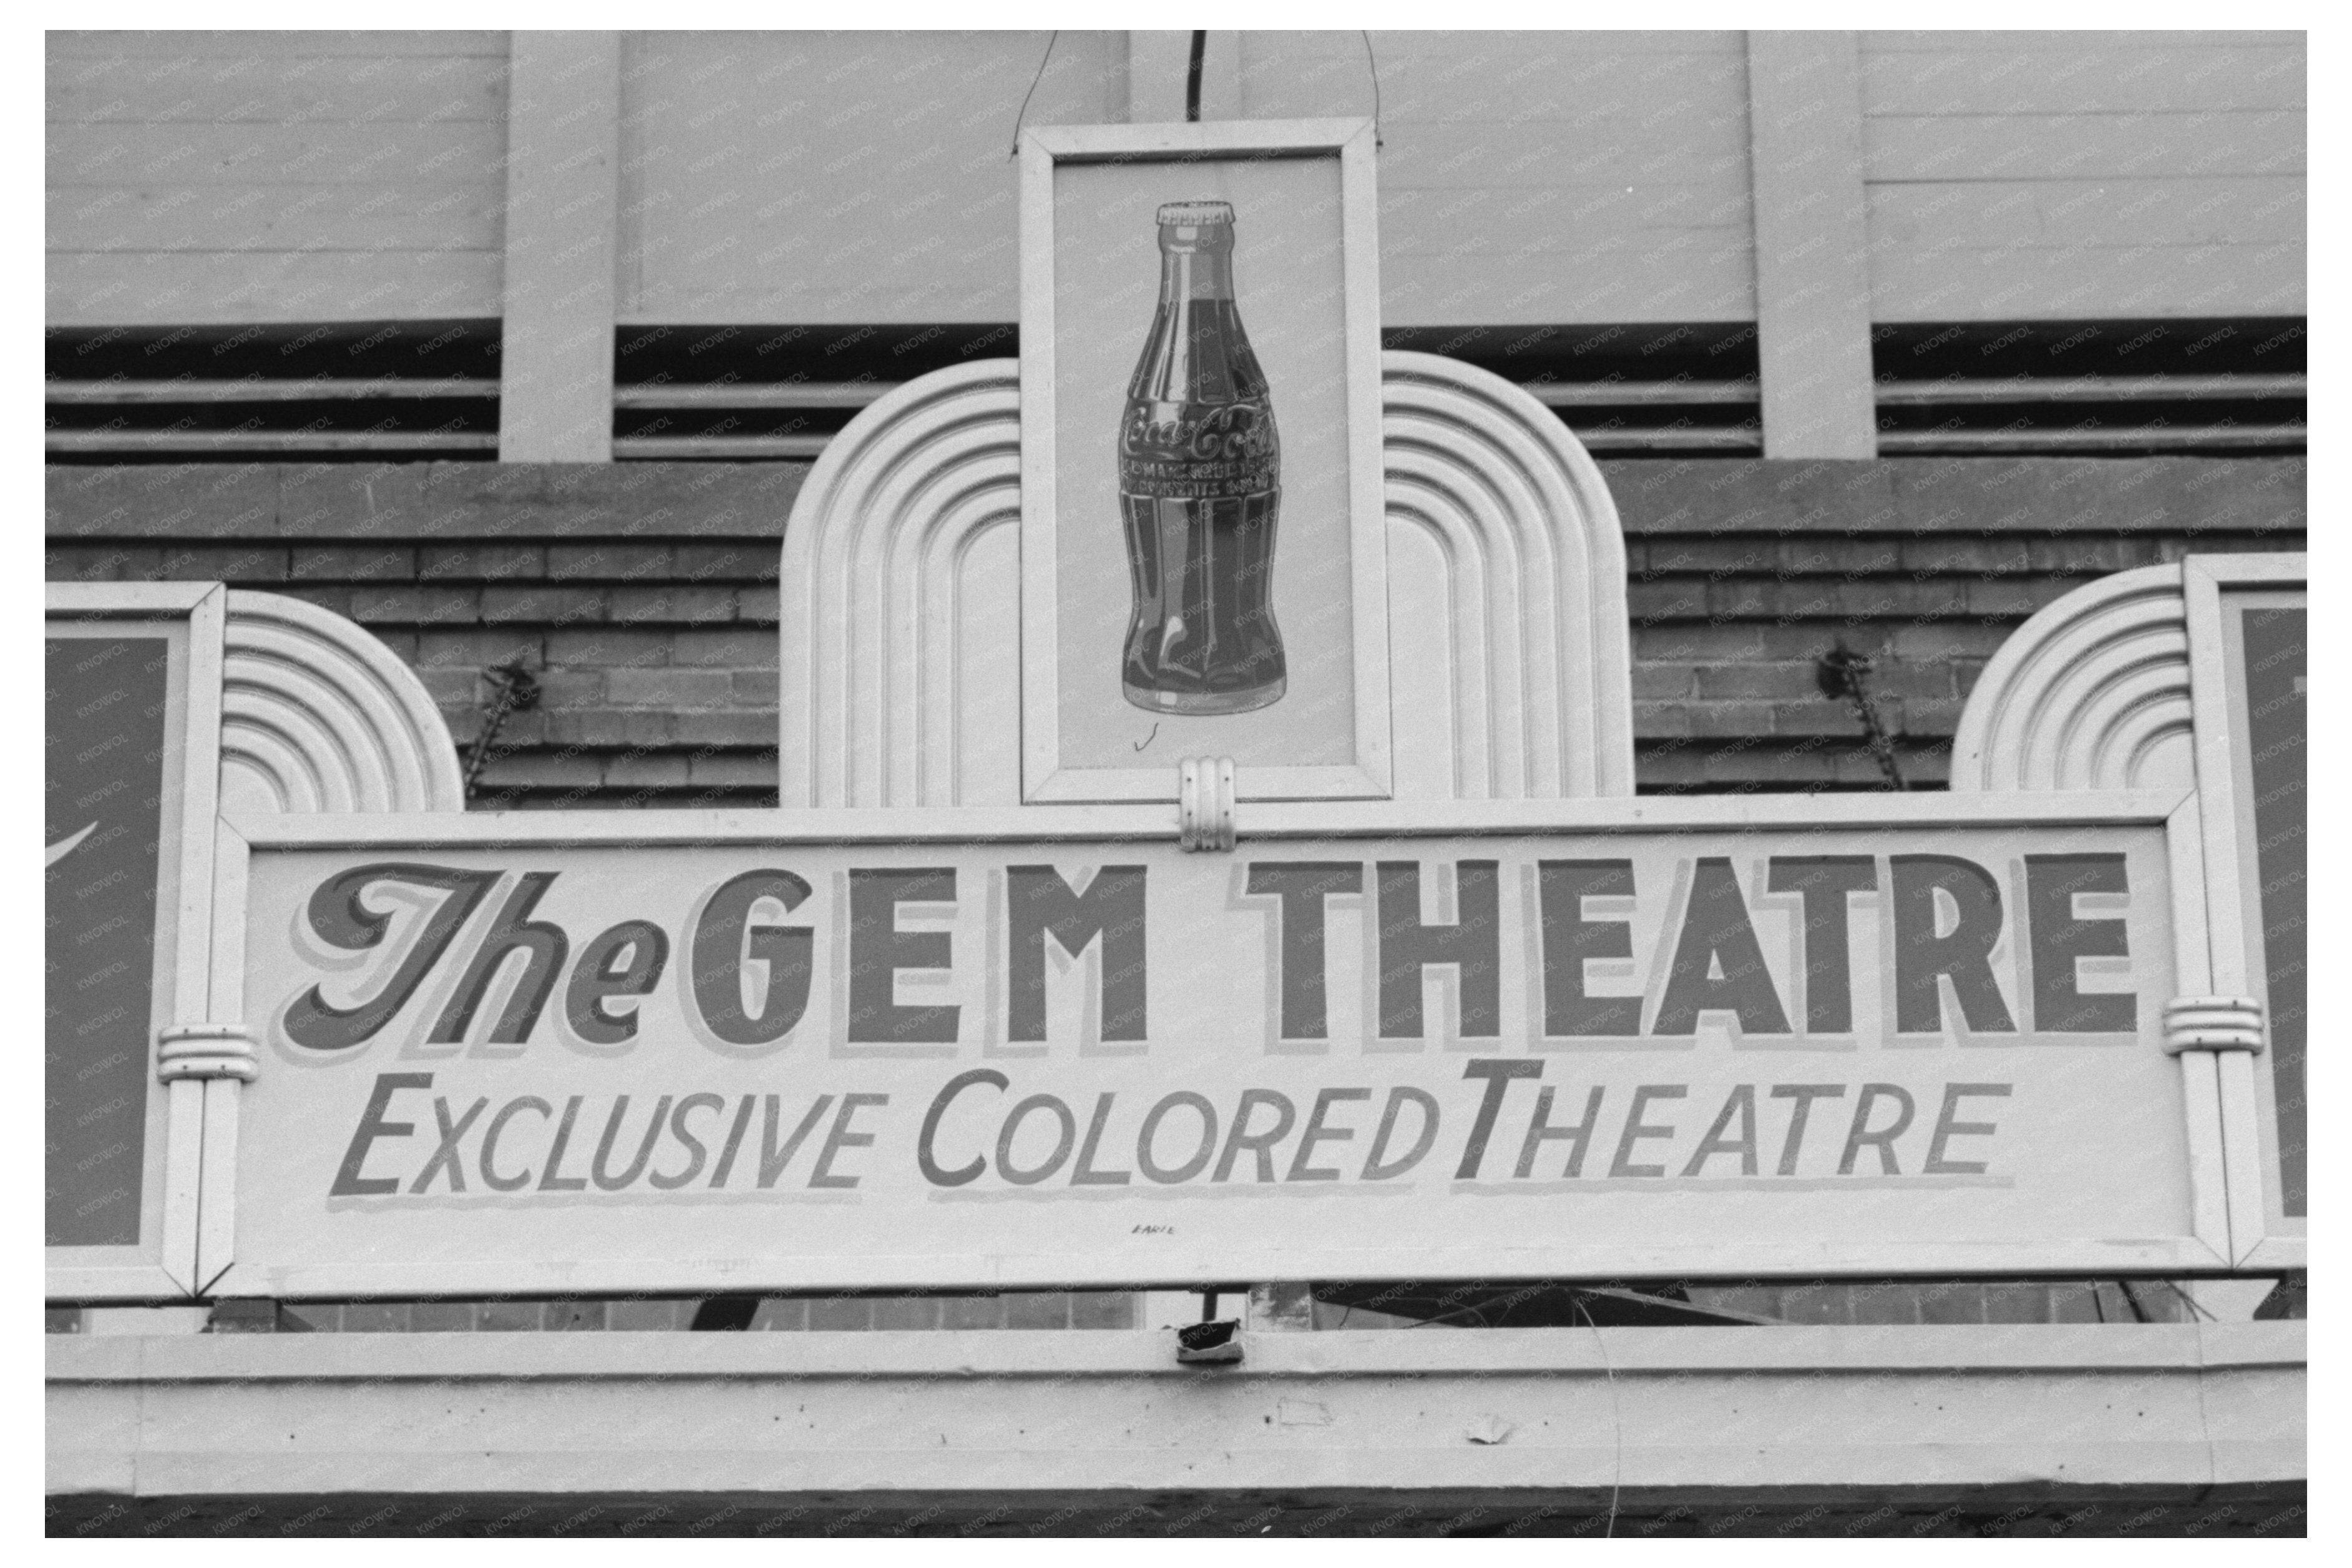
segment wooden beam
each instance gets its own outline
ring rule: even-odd
[[[499,457],[502,462],[607,462],[612,458],[616,225],[619,152],[619,33],[518,31],[511,37]]]
[[[1759,336],[1765,454],[1769,458],[1870,458],[1876,455],[1870,338],[1871,318],[1857,44],[1851,31],[1750,31],[1748,65]]]
[[[1803,1327],[1706,1333],[1681,1327],[1251,1334],[1241,1365],[1208,1371],[1177,1364],[1172,1333],[322,1333],[47,1338],[47,1490],[142,1497],[308,1497],[387,1488],[438,1494],[841,1493],[878,1504],[900,1492],[985,1491],[1006,1506],[1076,1493],[1385,1489],[1396,1504],[1446,1488],[1622,1490],[1687,1499],[1819,1500],[1825,1483],[1860,1489],[2086,1486],[2195,1488],[2306,1479],[2307,1332],[2303,1322],[2212,1324]],[[447,1413],[452,1382],[467,1389],[462,1443]]]

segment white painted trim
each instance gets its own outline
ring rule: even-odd
[[[2252,831],[2242,806],[2242,742],[2238,735],[2222,596],[2229,591],[2293,591],[2307,584],[2307,558],[2296,552],[2185,557],[2181,562],[2117,572],[2071,591],[2026,621],[1987,664],[1968,702],[1955,737],[1952,789],[1974,799],[2020,798],[2146,783],[2196,786],[2172,834],[2179,973],[2204,975],[2200,989],[2182,993],[2261,996],[2258,918],[2246,903],[2253,872],[2241,852]],[[2301,1226],[2276,1213],[2261,1064],[2235,1052],[2196,1064],[2183,1055],[2200,1236],[2217,1240],[2242,1268],[2303,1258]]]
[[[1615,1493],[1764,1496],[1843,1487],[2210,1486],[2216,1481],[2305,1478],[2307,1347],[2304,1323],[1986,1327],[1486,1330],[1451,1333],[1244,1333],[1245,1361],[1212,1371],[1176,1365],[1170,1333],[1033,1333],[453,1334],[49,1337],[47,1490],[183,1497],[348,1492],[361,1486],[415,1493],[983,1493],[1003,1499],[1384,1488],[1402,1502],[1448,1488],[1581,1490],[1593,1505]],[[465,1388],[465,1441],[449,1440],[451,1387]]]
[[[341,616],[291,597],[236,589],[226,593],[226,650],[216,685],[223,809],[249,814],[270,804],[282,811],[463,811],[463,777],[446,723],[416,674],[371,632]]]
[[[1461,1333],[1282,1333],[1251,1336],[1243,1369],[1211,1375],[1176,1364],[1166,1336],[1158,1333],[994,1330],[816,1332],[726,1335],[614,1332],[575,1335],[448,1333],[106,1337],[56,1336],[47,1343],[48,1382],[247,1383],[343,1378],[425,1383],[450,1377],[703,1379],[719,1375],[869,1378],[964,1375],[1013,1380],[1118,1373],[1180,1384],[1265,1375],[1327,1381],[1439,1374],[1669,1375],[1686,1372],[1821,1372],[1853,1376],[1938,1371],[2088,1372],[2305,1366],[2308,1358],[2307,1324],[2287,1321],[2223,1323],[1861,1326],[1787,1325],[1755,1333],[1637,1327],[1490,1329]]]
[[[968,608],[965,560],[985,537],[1018,522],[1022,497],[1021,386],[1013,361],[959,365],[898,386],[860,413],[821,455],[793,505],[780,559],[780,801],[785,808],[962,805],[1022,798],[1020,737],[993,756],[969,752],[972,703],[1003,671],[971,665],[959,629]],[[1396,714],[1388,740],[1391,776],[1407,761],[1459,797],[1626,796],[1633,792],[1630,653],[1622,535],[1605,481],[1574,434],[1526,391],[1456,361],[1392,350],[1381,356],[1387,531],[1427,533],[1453,568],[1449,624],[1434,631],[1456,675],[1450,712]],[[1332,777],[1245,769],[1258,797],[1311,797]],[[1405,662],[1430,641],[1390,643],[1391,689]],[[1030,795],[1047,803],[1097,792],[1082,783]],[[1360,769],[1347,788],[1368,797],[1391,791]],[[1028,612],[1052,619],[1053,604],[1031,593]]]
[[[444,721],[415,673],[362,627],[299,600],[198,582],[47,585],[50,622],[154,625],[170,642],[174,664],[165,725],[165,834],[159,865],[157,987],[151,1030],[179,1023],[241,1021],[245,842],[222,822],[224,793],[246,815],[270,805],[404,811],[403,821],[446,823],[463,809],[462,779]],[[228,1264],[233,1236],[237,1083],[185,1080],[151,1086],[149,1198],[142,1200],[142,1243],[136,1248],[50,1249],[46,1290],[56,1299],[117,1300],[193,1293]]]
[[[2234,591],[2289,591],[2307,589],[2308,558],[2300,552],[2187,557],[2181,570],[2188,649],[2187,672],[2196,716],[2196,754],[2214,993],[2265,998],[2259,905],[2251,895],[2258,873],[2242,852],[2254,835],[2242,771],[2246,744],[2238,732],[2242,695],[2232,689],[2225,597]],[[2215,1065],[2223,1122],[2233,1254],[2241,1268],[2305,1266],[2307,1223],[2281,1214],[2269,1150],[2276,1140],[2263,1081],[2270,1064],[2232,1051],[2221,1054]]]
[[[50,616],[95,617],[123,617],[184,613],[194,610],[206,596],[220,590],[218,583],[171,581],[162,582],[77,583],[51,581],[45,584],[47,612]]]
[[[1722,830],[1812,831],[1877,828],[2165,825],[2186,798],[2180,791],[2084,791],[2065,794],[1962,796],[1933,793],[1376,802],[1244,803],[1238,812],[1241,854],[1258,840],[1533,832],[1589,833]],[[229,813],[230,824],[257,849],[538,845],[621,843],[639,845],[972,842],[1103,839],[1177,841],[1179,827],[1173,804],[956,808],[909,814],[898,809],[834,808],[785,812],[656,810],[314,816]]]
[[[2229,1172],[2217,1061],[2211,1051],[2183,1051],[2176,1057],[2181,1074],[2193,1234],[2219,1257],[2231,1258]],[[2197,798],[2191,795],[2168,817],[2167,839],[2174,938],[2174,986],[2177,996],[2205,995],[2212,990],[2207,911],[2208,902]]]
[[[1244,767],[1237,780],[1240,799],[1348,799],[1385,796],[1391,789],[1387,567],[1380,406],[1379,288],[1371,121],[1352,119],[1034,127],[1021,136],[1021,507],[1023,799],[1033,802],[1172,800],[1177,790],[1174,768],[1070,768],[1063,763],[1059,746],[1055,363],[1054,172],[1058,163],[1146,161],[1187,154],[1338,158],[1340,178],[1348,448],[1347,480],[1354,624],[1355,756],[1346,766]]]
[[[1749,31],[1746,38],[1760,406],[1765,457],[1778,459],[1869,459],[1878,455],[1871,341],[1872,298],[1857,35],[1850,31]]]
[[[155,1082],[152,1061],[156,1030],[202,1014],[210,977],[210,944],[225,593],[218,583],[47,584],[47,620],[54,626],[103,622],[107,632],[162,635],[171,651],[165,710],[153,979],[148,1032],[150,1060],[140,1243],[125,1246],[47,1248],[45,1289],[53,1299],[143,1300],[193,1290],[196,1265],[202,1133],[201,1093]]]
[[[45,1270],[44,1294],[50,1301],[96,1302],[180,1301],[193,1293],[189,1282],[173,1274],[159,1262],[105,1264],[49,1261]],[[59,1252],[104,1249],[51,1249],[53,1259]]]
[[[194,1275],[194,1293],[205,1293],[234,1260],[237,1191],[238,1122],[243,1084],[229,1078],[200,1082],[174,1082],[171,1089],[201,1088],[204,1144]],[[245,937],[250,852],[246,841],[226,821],[217,824],[212,892],[214,901],[207,1022],[245,1022]]]
[[[1031,126],[1023,131],[1023,152],[1033,144],[1055,162],[1108,162],[1185,153],[1215,152],[1246,156],[1308,156],[1341,151],[1360,134],[1368,138],[1372,126],[1369,119],[1352,117],[1302,120],[1235,120],[1128,124]]]
[[[324,1264],[273,1260],[266,1267],[236,1263],[209,1287],[215,1295],[327,1300],[380,1297],[817,1291],[1103,1289],[1198,1291],[1219,1280],[1395,1278],[1403,1267],[1392,1249],[1267,1247],[1220,1252],[1213,1275],[1196,1269],[1159,1277],[1139,1274],[1132,1263],[1033,1253],[883,1254],[863,1250],[732,1261],[590,1260],[403,1262],[393,1260]],[[2191,1235],[2128,1240],[2089,1235],[2019,1244],[1925,1241],[1913,1245],[1791,1245],[1785,1238],[1737,1246],[1663,1243],[1646,1248],[1547,1242],[1517,1248],[1425,1249],[1412,1255],[1422,1279],[1456,1281],[1612,1280],[1643,1276],[1687,1280],[1801,1281],[1837,1276],[2167,1275],[2226,1271],[2232,1261]]]
[[[499,460],[502,462],[611,462],[620,168],[621,35],[614,31],[516,30],[509,37]]]
[[[2068,592],[2025,621],[1986,664],[1964,708],[1954,739],[1950,787],[1955,792],[2044,791],[2126,788],[2142,782],[2188,785],[2194,778],[2152,777],[2159,748],[2192,734],[2188,632],[2181,603],[2181,567],[2162,564],[2116,572]]]
[[[1455,575],[1449,652],[1457,684],[1448,743],[1455,797],[1633,796],[1634,789],[1630,641],[1623,531],[1606,481],[1574,433],[1526,389],[1484,371],[1434,355],[1391,350],[1383,355],[1383,436],[1391,529],[1418,528],[1435,539]],[[1429,640],[1392,638],[1391,661],[1412,658]]]

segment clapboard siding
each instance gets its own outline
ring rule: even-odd
[[[1861,35],[1862,100],[1874,317],[1890,322],[2118,316],[2300,314],[2306,308],[2305,44],[2299,33],[1870,33]]]
[[[500,315],[507,62],[503,33],[55,33],[47,40],[48,319],[60,326]],[[1861,86],[1874,319],[1890,323],[2101,315],[2295,315],[2305,310],[2305,42],[2300,33],[1863,33]],[[1042,80],[1045,33],[683,34],[625,34],[618,317],[625,324],[706,321],[839,323],[1009,319],[1018,311],[1013,121],[1034,79],[1029,123],[1121,120],[1129,99],[1125,34],[1062,33]],[[1369,113],[1379,79],[1383,318],[1391,326],[1752,319],[1756,307],[1744,35],[1736,32],[1374,33],[1331,32],[1248,32],[1238,43],[1240,112],[1259,119]]]
[[[619,314],[622,322],[734,321],[825,323],[1013,319],[1018,314],[1017,165],[1011,155],[1016,118],[1034,80],[1025,124],[1098,122],[1126,116],[1126,36],[1062,32],[1041,80],[1047,33],[644,33],[624,36]]]
[[[310,56],[272,60],[254,55],[230,60],[188,56],[163,58],[124,55],[59,58],[53,63],[46,86],[47,118],[52,122],[184,122],[204,124],[420,120],[501,121],[506,103],[506,58],[503,49],[495,55],[369,57]]]
[[[2302,315],[2306,300],[2305,251],[2300,243],[2264,246],[2152,246],[2137,249],[2015,246],[2007,250],[1892,247],[1873,258],[1872,281],[1877,319],[1885,323]]]
[[[2152,180],[1915,183],[1872,188],[1867,205],[1874,235],[1906,244],[1995,249],[2019,245],[2074,247],[2263,246],[2299,241],[2306,230],[2305,182],[2299,176],[2156,179]]]
[[[82,187],[47,192],[46,204],[50,249],[64,252],[167,251],[207,253],[256,252],[498,251],[503,223],[503,192],[480,189],[478,182],[394,180],[373,186],[325,183],[304,185],[254,184],[223,194],[187,185]]]
[[[629,35],[625,47],[620,313],[624,322],[733,321],[871,322],[1008,319],[1018,311],[1012,125],[1045,49],[1044,35]],[[1739,34],[1373,35],[1381,71],[1382,318],[1392,326],[1751,319],[1754,313],[1744,45]],[[1372,81],[1356,33],[1248,33],[1241,39],[1242,113],[1260,119],[1368,114]],[[1064,33],[1028,110],[1028,124],[1123,117],[1127,97],[1124,36]]]
[[[236,30],[58,30],[46,34],[51,58],[134,57],[156,58],[191,57],[235,60],[276,54],[290,44],[304,57],[360,57],[369,58],[478,56],[505,59],[509,48],[504,31],[386,30],[328,30],[273,33]]]
[[[47,80],[48,320],[59,326],[498,316],[500,310],[505,184],[506,41],[501,33],[51,34]]]
[[[415,251],[279,253],[149,251],[51,256],[50,323],[59,325],[219,324],[243,322],[426,319],[497,316],[503,267],[499,255],[478,251]],[[72,266],[70,285],[61,285],[57,275],[67,261]]]
[[[1382,318],[1392,326],[1750,319],[1755,314],[1745,44],[1740,33],[1372,33],[1370,57],[1356,33],[1265,31],[1243,35],[1242,111],[1256,119],[1370,114],[1372,60],[1379,71]]]
[[[2163,177],[2299,176],[2306,172],[2306,117],[2304,111],[2277,110],[2210,112],[2030,115],[1875,115],[1864,118],[1865,166],[1870,179],[1879,183],[1994,177],[2014,181]]]
[[[1997,42],[1889,47],[1884,34],[1869,33],[1863,37],[1862,99],[1865,114],[2038,114],[2304,109],[2306,57],[2302,41],[2217,33],[2186,44],[2150,47],[2128,32],[2083,36],[2074,47],[2060,48]]]

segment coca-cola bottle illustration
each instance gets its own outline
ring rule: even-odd
[[[1266,706],[1285,695],[1286,657],[1272,608],[1272,577],[1280,497],[1280,447],[1266,382],[1237,312],[1233,275],[1234,213],[1223,201],[1163,204],[1157,213],[1161,274],[1158,306],[1130,386],[1118,441],[1118,489],[1131,571],[1133,614],[1122,657],[1122,685],[1129,702],[1157,714],[1234,715]]]

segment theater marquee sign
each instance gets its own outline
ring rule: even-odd
[[[780,569],[780,810],[758,812],[469,813],[446,727],[416,676],[362,628],[297,601],[194,583],[51,588],[48,1267],[53,1300],[1175,1285],[1306,1280],[2196,1272],[2302,1263],[2305,1185],[2302,558],[2209,558],[2116,574],[2045,608],[1984,668],[1955,738],[1952,794],[1634,799],[1624,547],[1606,484],[1557,413],[1504,380],[1435,355],[1381,354],[1369,121],[1033,130],[1024,140],[1023,361],[936,371],[878,398],[830,444],[793,504]]]
[[[680,819],[449,823],[429,838],[288,818],[245,851],[248,914],[237,986],[264,1061],[244,1100],[235,1293],[1181,1283],[1251,1278],[2212,1266],[2189,1183],[2193,1134],[2161,1015],[2175,987],[2171,800],[2106,797],[2095,803],[1867,800],[1828,831],[1717,801],[1449,806],[1450,831],[1414,826],[1403,808],[1267,808],[1232,855],[1183,854],[1152,809],[1115,835],[1101,816],[1021,809],[929,844],[859,831],[851,813],[809,813],[797,831]]]

